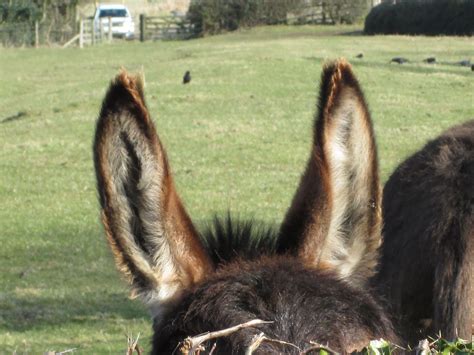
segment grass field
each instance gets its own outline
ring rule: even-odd
[[[289,203],[308,154],[320,72],[324,60],[345,57],[351,61],[364,89],[372,111],[377,138],[383,181],[404,157],[449,126],[474,117],[474,73],[468,68],[450,64],[463,59],[474,59],[473,38],[369,37],[337,33],[351,31],[355,28],[311,27],[264,28],[185,42],[118,43],[83,49],[0,49],[0,353],[57,351],[76,348],[78,353],[119,353],[126,348],[126,334],[141,335],[141,345],[148,349],[151,323],[145,310],[137,301],[129,300],[126,286],[116,271],[99,223],[91,149],[95,120],[108,83],[121,66],[145,73],[148,104],[168,152],[179,190],[192,216],[198,224],[214,212],[233,211],[242,217],[253,217],[271,223],[279,223]],[[393,56],[405,56],[413,62],[404,65],[388,64]],[[190,85],[181,85],[181,77],[186,70],[191,70],[193,78]],[[430,65],[421,62],[427,56],[435,56],[442,64]],[[364,59],[353,58],[360,52],[364,53]]]

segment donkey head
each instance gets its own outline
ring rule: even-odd
[[[98,122],[94,146],[94,156],[103,222],[107,238],[119,269],[127,276],[133,290],[150,308],[154,321],[153,353],[173,352],[185,337],[230,327],[256,319],[272,322],[248,327],[217,340],[216,351],[243,353],[253,346],[256,352],[282,351],[289,352],[309,347],[311,341],[325,344],[337,351],[351,351],[361,347],[374,338],[395,338],[389,321],[382,310],[367,292],[367,281],[374,271],[380,239],[380,193],[375,142],[370,116],[359,85],[349,65],[344,60],[325,66],[322,76],[318,113],[315,123],[313,144],[305,172],[276,239],[276,250],[267,250],[267,255],[249,260],[239,259],[220,263],[213,260],[209,251],[185,210],[175,189],[165,150],[159,139],[145,104],[141,79],[122,72],[112,83],[104,101]],[[284,342],[267,341],[255,346],[255,336],[261,333]]]

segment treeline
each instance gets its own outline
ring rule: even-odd
[[[418,35],[465,35],[472,36],[474,33],[474,0],[400,0],[395,3],[383,3],[373,8],[366,18],[364,32],[368,34],[395,34]]]
[[[0,42],[4,45],[32,45],[38,32],[35,33],[35,24],[40,29],[41,43],[59,42],[65,38],[69,38],[76,29],[76,8],[80,0],[0,0]]]
[[[367,14],[369,1],[365,0],[192,0],[188,13],[188,18],[194,26],[198,35],[215,34],[227,31],[233,31],[243,27],[251,27],[259,25],[269,25],[286,23],[288,14],[303,18],[310,11],[319,11],[324,23],[353,23],[362,19]]]

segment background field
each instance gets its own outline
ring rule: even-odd
[[[84,49],[0,49],[0,353],[58,351],[76,347],[80,353],[121,352],[126,348],[126,334],[141,335],[141,344],[148,350],[151,323],[145,310],[138,302],[127,299],[127,287],[116,272],[99,223],[91,149],[95,120],[108,83],[122,65],[132,71],[145,71],[148,104],[169,154],[178,187],[191,215],[198,224],[214,212],[233,211],[242,217],[253,217],[271,223],[279,223],[289,203],[308,154],[320,72],[324,60],[343,56],[351,60],[370,104],[377,136],[383,181],[403,158],[449,126],[474,117],[474,75],[469,68],[453,65],[457,60],[474,58],[474,41],[468,38],[372,37],[344,34],[355,28],[313,27],[270,27],[185,42],[119,43]],[[388,63],[393,56],[405,56],[413,62],[401,66]],[[181,85],[181,77],[186,70],[191,70],[193,78],[191,85]],[[428,65],[421,62],[427,56],[435,56],[442,64]],[[364,53],[364,59],[353,58],[360,52]]]

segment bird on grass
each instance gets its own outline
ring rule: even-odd
[[[393,58],[392,58],[390,62],[392,63],[392,62],[400,64],[403,64],[409,62],[409,60],[405,58],[401,57],[395,57]]]
[[[191,76],[190,71],[186,71],[183,77],[183,84],[188,84],[191,80]]]
[[[433,64],[436,63],[436,58],[434,57],[429,57],[425,59],[422,61],[429,64]]]
[[[363,53],[360,53],[356,55],[356,58],[362,59],[364,57]]]

